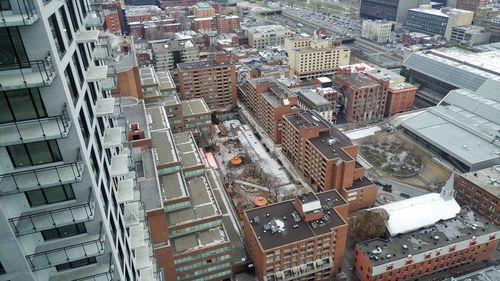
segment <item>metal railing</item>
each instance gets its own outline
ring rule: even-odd
[[[32,139],[37,139],[40,137],[34,134],[35,130],[39,131],[44,140],[56,138],[62,138],[67,137],[70,127],[71,122],[69,117],[66,103],[65,103],[62,111],[59,115],[33,119],[0,124],[0,132],[4,128],[15,126],[18,140],[22,142],[26,139],[31,139],[26,135],[32,134]],[[49,126],[57,129],[54,131],[50,130]],[[51,123],[54,123],[58,126],[50,126]]]
[[[9,64],[0,64],[0,71],[9,71],[10,74],[16,74],[17,73],[22,76],[24,85],[22,86],[27,86],[28,82],[26,76],[28,74],[35,73],[39,73],[41,78],[42,86],[49,86],[54,75],[54,67],[52,61],[52,57],[50,52],[41,60],[34,60],[30,61],[20,62]],[[4,90],[3,86],[0,83],[0,90]]]
[[[75,159],[72,163],[66,163],[54,166],[36,169],[20,172],[0,175],[0,195],[3,195],[11,193],[23,192],[27,190],[63,184],[73,182],[78,182],[82,180],[83,170],[84,166],[82,160],[79,147]]]
[[[102,27],[104,23],[104,14],[102,10],[93,6],[89,6],[86,17],[85,18],[85,26],[88,27]]]
[[[114,280],[113,271],[114,273],[114,268],[112,264],[112,256],[110,252],[109,257],[109,261],[108,270],[104,272],[94,274],[83,277],[81,278],[71,280],[73,281],[112,281]]]
[[[69,246],[62,247],[57,249],[45,251],[25,256],[31,267],[32,271],[40,270],[77,260],[104,254],[105,243],[106,239],[102,223],[100,224],[100,232],[98,238],[93,240],[79,243]]]
[[[22,17],[23,24],[31,24],[31,21],[37,18],[36,9],[33,0],[10,0],[9,7],[2,10],[0,8],[0,26],[7,26],[7,17],[14,15],[18,15]]]
[[[90,221],[94,219],[95,201],[91,188],[89,188],[89,197],[87,203],[57,209],[39,213],[27,215],[9,219],[9,221],[17,236],[25,235],[34,233],[48,229],[51,229],[63,225],[85,221]]]

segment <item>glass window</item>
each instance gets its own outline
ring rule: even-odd
[[[85,50],[85,45],[83,44],[78,44],[78,45],[80,56],[82,59],[85,70],[87,70],[89,66],[89,62],[87,56],[87,52]],[[89,87],[91,87],[90,83],[89,82]]]
[[[59,150],[56,140],[48,140],[50,141],[45,141],[23,144],[8,146],[7,149],[12,162],[15,167],[30,166],[44,164],[53,162],[62,161],[62,157]]]
[[[9,68],[13,67],[13,64],[18,64],[25,63],[28,61],[25,49],[19,31],[17,27],[9,28],[0,28],[0,51],[1,49],[0,58],[0,68]],[[2,7],[5,3],[10,1],[2,1]],[[28,67],[28,65],[25,66]]]
[[[29,166],[31,165],[31,161],[27,151],[24,145],[20,144],[21,145],[15,145],[7,147],[9,155],[13,163],[14,167],[18,167]]]
[[[32,165],[36,165],[48,163],[53,162],[52,154],[47,142],[34,142],[36,143],[31,143],[25,144],[27,151],[30,156],[32,163]]]
[[[68,4],[68,8],[71,19],[71,22],[73,27],[73,31],[75,31],[79,29],[79,22],[76,16],[75,11],[74,1],[70,0],[67,0],[66,3]]]
[[[48,20],[52,35],[53,38],[59,55],[61,57],[63,56],[65,52],[65,48],[61,33],[61,31],[59,27],[57,19],[56,14],[53,14]]]
[[[69,45],[71,41],[72,43],[73,38],[71,26],[70,26],[64,6],[62,6],[59,11],[60,11],[60,17],[61,17],[63,21],[64,29],[68,43]]]
[[[76,199],[71,185],[60,185],[62,186],[57,186],[41,189],[29,191],[25,192],[25,195],[31,207],[56,203]]]
[[[90,118],[92,121],[91,123],[93,123],[94,116],[94,112],[93,105],[90,100],[90,96],[88,92],[87,93],[85,96],[85,100],[87,108],[88,113]]]
[[[1,262],[0,263],[0,274],[6,274],[6,271]]]
[[[82,109],[81,111],[80,109],[79,117],[78,119],[85,142],[85,145],[87,145],[89,140],[90,133],[89,130],[85,116]]]
[[[97,263],[96,257],[89,257],[91,258],[86,258],[75,261],[62,264],[58,265],[56,265],[56,269],[58,272],[61,271],[72,269],[88,265]]]
[[[68,64],[65,70],[64,75],[65,73],[66,82],[68,86],[70,92],[73,99],[73,103],[75,106],[78,101],[79,96],[78,91],[78,89],[76,85],[75,80],[70,64]]]
[[[42,237],[43,237],[45,241],[62,238],[65,238],[85,233],[87,232],[86,228],[84,223],[76,223],[78,224],[73,224],[59,227],[47,230],[41,231]]]
[[[77,56],[77,53],[75,52],[72,57],[73,63],[75,67],[77,70],[78,75],[80,82],[80,87],[83,84],[84,80],[83,71],[82,73],[82,68]]]

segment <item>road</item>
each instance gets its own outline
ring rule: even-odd
[[[392,186],[392,193],[396,195],[400,195],[402,193],[408,194],[410,197],[414,197],[427,194],[430,191],[425,190],[406,184],[396,181],[387,179],[377,178],[375,180],[383,184],[391,184]]]

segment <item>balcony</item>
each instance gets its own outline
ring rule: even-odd
[[[95,48],[94,49],[94,60],[104,60],[112,58],[112,46],[110,37],[106,35],[107,36],[100,36],[98,40],[98,42]]]
[[[132,201],[134,202],[126,203],[124,205],[124,209],[123,213],[124,213],[125,226],[128,227],[139,224],[140,223],[145,221],[145,217],[144,204],[142,201]]]
[[[39,141],[63,138],[67,137],[71,126],[71,122],[67,113],[66,104],[60,115],[42,118],[20,121],[11,122],[11,123],[0,124],[0,146],[5,146]]]
[[[29,170],[0,175],[0,195],[3,195],[28,191],[34,189],[79,182],[82,180],[84,165],[81,158],[80,151],[78,150],[75,160],[70,163],[65,163],[43,168]]]
[[[105,253],[105,237],[102,226],[99,234],[88,236],[84,238],[78,237],[74,239],[70,239],[37,247],[34,254],[25,256],[31,267],[32,271],[40,270],[89,257],[101,255]],[[58,248],[54,248],[55,245]]]
[[[104,138],[103,147],[105,148],[109,148],[122,147],[122,144],[126,142],[126,137],[124,129],[121,127],[117,127],[115,128],[106,128],[104,132]]]
[[[135,249],[143,247],[148,247],[149,245],[148,240],[149,242],[149,230],[147,225],[142,222],[140,224],[129,226],[130,232],[130,248]]]
[[[16,236],[20,236],[34,233],[66,225],[90,221],[94,219],[95,201],[90,189],[88,201],[87,203],[51,210],[43,212],[39,212],[31,214],[23,215],[19,217],[9,219],[9,223],[16,234]]]
[[[116,155],[112,156],[111,160],[110,175],[113,177],[118,177],[125,176],[130,173],[130,168],[133,167],[132,159],[131,158],[129,152],[124,150],[123,152],[118,155]]]
[[[120,116],[121,112],[119,104],[115,98],[111,97],[109,98],[101,98],[97,100],[96,104],[95,113],[97,117],[109,116],[110,117],[115,117]]]
[[[89,28],[98,27],[103,27],[104,23],[104,16],[103,11],[98,9],[94,9],[87,12],[87,15],[85,19],[85,26]]]
[[[0,27],[11,27],[18,26],[31,25],[39,19],[33,0],[11,0],[9,1],[5,1],[6,7],[2,7],[0,11]]]
[[[80,43],[84,43],[97,42],[98,40],[99,35],[99,31],[97,30],[79,30],[76,35],[75,41],[80,44]]]
[[[87,72],[87,78],[88,82],[95,82],[105,80],[108,76],[107,74],[108,70],[108,66],[104,65],[105,66],[90,66],[88,71]]]
[[[30,88],[50,86],[52,83],[56,75],[53,66],[50,54],[48,54],[43,60],[36,60],[11,64],[4,64],[0,65],[0,91],[12,90]]]
[[[119,204],[124,203],[136,201],[140,201],[140,194],[138,185],[134,181],[133,179],[126,179],[128,180],[123,180],[118,182],[117,191],[117,200]]]
[[[267,276],[267,280],[281,281],[285,281],[296,280],[310,274],[333,267],[333,261],[331,257],[319,259],[314,262],[310,262],[307,264],[301,264],[301,265],[286,269],[283,271],[279,271]]]
[[[114,77],[107,77],[101,81],[101,89],[105,91],[107,91],[115,89],[117,85]]]

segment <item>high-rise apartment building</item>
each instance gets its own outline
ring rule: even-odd
[[[198,60],[199,50],[195,43],[191,40],[168,40],[166,41],[156,42],[152,43],[153,54],[154,60],[154,65],[156,70],[169,70],[172,74],[176,75],[176,68],[178,63],[189,62]]]
[[[284,85],[275,78],[271,76],[272,77],[262,77],[246,80],[243,84],[239,86],[239,90],[238,94],[249,110],[255,117],[255,119],[272,140],[277,144],[281,143],[281,130],[282,116],[293,111],[293,107],[297,105],[298,100],[296,94],[291,91]]]
[[[385,110],[389,83],[389,79],[384,79],[376,80],[369,77],[363,73],[352,73],[347,69],[343,69],[334,77],[334,83],[339,89],[343,98],[345,119],[350,122],[366,122],[379,120],[383,118]]]
[[[360,16],[363,18],[378,20],[384,20],[395,21],[399,23],[404,23],[406,19],[408,9],[416,8],[420,5],[424,4],[428,4],[431,2],[428,0],[361,0],[360,5]]]
[[[346,201],[334,190],[315,194],[311,193],[299,195],[293,199],[258,208],[245,211],[243,218],[244,235],[255,268],[255,272],[259,281],[278,280],[332,280],[334,274],[341,270],[347,235],[347,218],[348,214]]]
[[[120,99],[112,97],[110,93],[114,72],[109,71],[102,53],[102,46],[96,44],[102,35],[98,29],[105,24],[88,1],[15,1],[1,1],[0,25],[1,59],[0,68],[0,216],[0,280],[29,281],[84,280],[160,280],[149,242],[148,226],[144,221],[144,212],[141,207],[141,196],[138,190],[136,176],[139,171],[131,160],[129,148],[124,137],[125,128],[121,112]]]
[[[284,115],[281,126],[282,136],[282,152],[305,180],[316,191],[337,190],[348,202],[350,211],[371,206],[375,203],[377,191],[372,182],[365,177],[365,170],[356,160],[358,153],[358,146],[328,121],[315,111],[305,110],[298,110],[291,114]]]
[[[419,8],[411,9],[408,12],[406,23],[406,27],[411,30],[431,35],[441,35],[449,40],[452,32],[452,28],[456,26],[463,26],[472,24],[474,12],[446,7],[439,10],[433,8],[429,5],[421,5]]]
[[[269,46],[283,45],[286,37],[290,37],[291,32],[288,28],[281,25],[265,25],[261,26],[256,26],[250,27],[246,30],[246,34],[248,38],[248,43],[251,47],[260,49]]]
[[[319,77],[332,75],[338,68],[349,64],[350,60],[350,50],[339,43],[324,39],[317,39],[309,38],[306,40],[300,38],[286,38],[284,44],[288,54],[290,67],[299,79],[311,79]],[[303,46],[301,47],[291,47],[293,46]],[[299,42],[292,42],[296,40]]]
[[[208,60],[183,63],[177,65],[179,81],[180,97],[183,101],[195,98],[203,98],[208,105],[213,110],[229,110],[236,105],[237,99],[237,95],[236,72],[235,65],[227,61],[222,61],[210,59]]]

